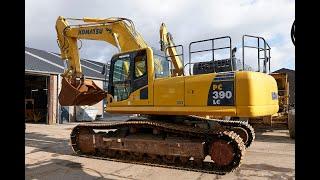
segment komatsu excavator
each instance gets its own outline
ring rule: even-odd
[[[201,117],[206,115],[240,117],[254,117],[275,114],[278,110],[277,85],[275,80],[269,75],[261,72],[235,71],[231,67],[231,71],[191,75],[185,75],[184,65],[179,56],[171,37],[164,24],[161,25],[160,34],[161,52],[157,51],[151,48],[137,31],[132,21],[125,18],[109,18],[105,19],[89,18],[77,19],[60,17],[56,21],[57,37],[62,59],[66,62],[67,68],[63,74],[62,87],[59,97],[60,104],[64,106],[93,105],[106,97],[107,101],[106,111],[110,113],[125,113],[140,114],[144,116],[114,123],[96,123],[80,124],[73,128],[71,135],[71,142],[73,149],[79,156],[96,157],[132,163],[137,163],[219,174],[224,174],[232,171],[239,167],[246,148],[251,144],[254,138],[253,128],[247,122],[211,119]],[[77,41],[81,39],[104,41],[118,47],[119,53],[112,56],[109,74],[108,91],[104,91],[91,81],[86,79],[82,72]],[[82,24],[70,25],[67,20],[82,21]]]

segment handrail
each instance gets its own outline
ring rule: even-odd
[[[260,59],[264,59],[264,63],[263,72],[266,73],[267,73],[266,67],[266,63],[268,63],[269,67],[269,74],[271,71],[270,64],[271,56],[270,54],[271,48],[264,38],[263,37],[248,35],[243,35],[242,38],[242,53],[243,69],[244,71],[245,62],[244,53],[244,49],[247,48],[254,48],[258,50],[258,70],[260,73]],[[245,37],[254,38],[258,39],[257,40],[258,47],[252,46],[246,46],[245,43]],[[264,57],[262,58],[260,58],[260,51],[264,51]],[[260,47],[260,40],[263,40],[263,48]],[[268,56],[267,54],[268,51]]]
[[[232,44],[231,37],[229,36],[222,36],[224,37],[219,37],[215,38],[207,39],[196,41],[191,42],[189,45],[189,63],[188,63],[184,66],[189,65],[189,73],[191,76],[191,64],[195,64],[191,62],[191,55],[195,53],[210,51],[212,51],[212,59],[214,62],[214,51],[224,49],[228,49],[229,47],[230,53],[230,57],[232,72],[234,66],[232,60]],[[207,42],[208,41],[212,41],[212,48],[210,49],[200,50],[196,51],[192,51],[192,45],[195,44],[203,42]],[[222,47],[216,48],[215,47],[214,41],[221,39],[229,39],[229,46]]]

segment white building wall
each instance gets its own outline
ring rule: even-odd
[[[97,115],[102,115],[103,113],[103,101],[100,101],[100,102],[92,106],[96,108],[97,108],[98,112]],[[103,89],[103,81],[99,80],[94,80],[94,83],[99,87],[102,89]]]

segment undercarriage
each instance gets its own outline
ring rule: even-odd
[[[112,123],[102,123],[80,124],[73,128],[71,135],[71,141],[73,149],[78,155],[94,158],[100,158],[118,161],[181,169],[218,174],[224,174],[233,171],[240,166],[246,147],[250,145],[254,138],[254,133],[252,127],[245,122],[207,119],[195,116],[189,116],[171,121],[171,120],[149,116],[149,118],[141,118],[131,119],[127,121]]]

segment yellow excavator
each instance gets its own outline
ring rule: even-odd
[[[106,97],[107,101],[106,111],[110,113],[126,113],[139,114],[143,116],[113,123],[96,123],[80,124],[74,127],[71,133],[71,143],[74,151],[79,155],[89,157],[96,157],[132,163],[137,163],[219,174],[224,174],[232,171],[240,166],[246,147],[249,147],[254,139],[254,129],[246,122],[240,121],[211,119],[202,117],[208,115],[238,117],[250,117],[263,116],[275,114],[278,110],[277,84],[274,78],[266,73],[245,71],[238,71],[234,69],[232,58],[225,60],[217,60],[213,59],[216,70],[211,73],[198,73],[186,75],[185,66],[177,52],[176,46],[163,23],[160,28],[160,42],[162,51],[158,51],[150,47],[136,30],[133,22],[129,19],[116,17],[103,19],[93,18],[86,18],[78,19],[59,16],[56,22],[57,39],[62,59],[66,62],[67,68],[63,74],[62,87],[59,97],[60,104],[64,106],[93,105]],[[77,41],[81,39],[104,41],[113,45],[120,51],[112,57],[109,72],[108,91],[106,92],[100,88],[90,80],[85,79],[82,72]],[[81,21],[81,24],[70,25],[67,21]],[[198,70],[203,70],[197,63]]]

